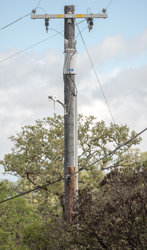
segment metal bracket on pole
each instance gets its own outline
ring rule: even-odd
[[[55,104],[56,101],[62,105],[64,109],[64,116],[68,115],[67,109],[67,105],[64,105],[59,99],[58,101],[58,97],[55,95],[53,96],[48,96],[49,101],[50,100],[53,100]]]
[[[66,179],[67,183],[71,182],[71,176],[70,175],[66,175]]]
[[[61,104],[63,106],[64,110],[64,116],[68,115],[67,109],[67,105],[65,105],[59,100],[56,101]]]
[[[72,22],[71,18],[68,18],[67,23],[72,23]],[[70,15],[73,13],[69,12],[67,13]]]
[[[67,105],[64,105],[64,116],[68,115],[67,109]]]

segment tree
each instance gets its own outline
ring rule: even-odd
[[[11,154],[6,154],[1,162],[5,169],[5,173],[9,173],[17,176],[21,178],[21,191],[26,191],[30,188],[35,187],[30,181],[30,178],[36,186],[40,186],[64,177],[64,121],[63,117],[55,115],[52,119],[48,117],[41,120],[37,120],[34,126],[29,125],[21,128],[21,131],[14,136],[10,136],[10,140],[14,143]],[[79,169],[85,167],[106,154],[135,135],[136,134],[133,130],[129,136],[129,128],[125,125],[119,126],[111,123],[108,128],[103,121],[97,122],[95,117],[92,116],[86,117],[79,115],[78,123],[78,134],[79,142],[78,140],[79,152]],[[86,174],[79,173],[79,185],[80,189],[86,188],[87,186],[93,188],[99,183],[102,177],[102,171],[111,165],[113,167],[117,167],[124,166],[128,159],[124,160],[124,155],[132,145],[136,145],[140,143],[141,139],[140,136],[127,144],[113,154],[102,161],[86,169]],[[54,185],[48,186],[48,190],[46,191],[40,189],[37,193],[33,193],[34,199],[38,201],[40,205],[40,209],[44,210],[44,206],[46,206],[48,210],[54,203],[54,210],[58,211],[59,203],[59,197],[63,197],[64,187],[64,182],[59,182]],[[29,179],[27,178],[29,173]],[[43,203],[43,209],[41,206]],[[131,161],[133,162],[134,158]]]
[[[80,249],[111,249],[116,250],[127,249],[131,249],[135,250],[140,249],[147,249],[147,229],[146,225],[147,221],[147,175],[142,172],[133,171],[129,170],[121,171],[115,170],[106,175],[104,179],[100,184],[98,189],[91,194],[91,192],[87,193],[84,198],[85,199],[84,206],[79,206],[78,211],[78,234],[74,226],[72,227],[70,241],[72,245],[76,245]],[[66,224],[65,231],[70,231]]]
[[[42,223],[27,225],[24,231],[24,235],[23,240],[26,246],[30,249],[40,250],[55,249],[82,249],[86,250],[99,249],[99,250],[108,249],[118,250],[125,249],[132,250],[147,249],[147,230],[146,226],[147,220],[147,174],[128,169],[124,171],[114,170],[107,174],[96,189],[85,192],[82,202],[77,208],[78,216],[70,224],[64,221],[62,217],[48,217],[48,220]]]
[[[53,185],[48,186],[47,190],[41,189],[26,196],[27,203],[36,210],[40,219],[35,223],[27,223],[23,228],[23,237],[22,241],[24,245],[30,249],[39,249],[43,250],[50,249],[72,249],[75,243],[83,249],[88,249],[89,244],[93,244],[97,243],[95,236],[91,238],[91,232],[84,223],[86,217],[89,223],[93,223],[87,211],[91,208],[91,215],[98,213],[94,208],[98,206],[100,196],[104,202],[104,191],[99,189],[99,185],[102,181],[105,169],[127,168],[132,171],[136,169],[136,160],[140,162],[139,153],[132,153],[131,158],[127,153],[131,146],[139,144],[142,138],[138,137],[116,151],[110,156],[79,173],[79,189],[85,193],[78,207],[79,211],[80,227],[80,234],[82,238],[76,238],[77,233],[75,225],[66,225],[64,228],[63,211],[61,205],[61,197],[63,197],[64,190],[63,185],[65,184],[61,181]],[[10,138],[14,145],[10,154],[6,154],[1,162],[4,167],[6,173],[10,173],[19,177],[18,184],[12,189],[19,193],[32,189],[36,186],[38,187],[58,179],[64,176],[64,140],[63,117],[54,115],[54,118],[45,118],[42,120],[37,120],[34,126],[29,125],[21,128],[20,132]],[[101,157],[104,156],[120,145],[128,140],[137,134],[133,131],[129,133],[129,128],[125,125],[119,126],[111,123],[108,128],[103,121],[97,122],[94,116],[85,117],[79,114],[79,132],[78,136],[79,156],[79,169],[83,169],[90,164],[94,162]],[[91,207],[87,206],[88,199],[90,199]],[[108,198],[110,200],[111,193],[110,191]],[[70,238],[74,241],[65,241]],[[95,224],[87,224],[94,226]],[[109,230],[109,223],[107,224]]]
[[[5,155],[1,163],[4,166],[5,172],[15,175],[24,179],[27,179],[27,173],[31,173],[30,175],[33,181],[40,185],[50,182],[65,176],[63,174],[64,163],[63,165],[64,157],[64,124],[63,117],[55,115],[53,118],[45,118],[42,120],[37,120],[34,126],[29,125],[21,128],[21,131],[15,136],[11,136],[10,139],[15,145],[12,149],[12,153]],[[133,130],[129,136],[129,128],[125,125],[119,126],[111,123],[109,128],[105,125],[104,121],[97,122],[95,117],[92,116],[86,117],[79,115],[78,135],[79,141],[79,168],[83,168],[90,164],[101,157],[104,156],[112,150],[132,137],[136,134]],[[94,174],[95,170],[104,170],[110,163],[114,167],[122,166],[126,163],[123,158],[124,154],[132,145],[136,145],[140,143],[141,139],[140,136],[127,144],[113,154],[94,166],[86,170],[89,173],[90,177]],[[63,184],[59,185],[58,189],[62,189]],[[55,187],[54,195],[57,191]]]
[[[19,197],[11,200],[4,203],[0,204],[0,250],[8,250],[6,249],[14,250],[27,250],[31,249],[35,250],[58,249],[58,246],[63,244],[63,241],[56,232],[56,230],[58,231],[59,222],[59,218],[52,213],[48,214],[48,215],[44,221],[43,218],[39,213],[37,206],[27,205],[26,201],[25,197]],[[9,180],[5,180],[0,182],[0,202],[8,198],[13,197],[18,194],[13,190],[17,188],[17,185],[8,181]]]
[[[32,223],[37,223],[42,220],[41,219],[41,218],[36,212],[33,208],[27,205],[25,199],[21,197],[18,198],[1,204],[0,205],[0,249],[3,250],[11,249],[12,250],[28,250],[29,248],[25,245],[24,245],[22,241],[23,237],[23,230],[26,224],[29,225]],[[0,201],[7,199],[16,195],[16,193],[14,190],[14,184],[6,180],[0,182]]]

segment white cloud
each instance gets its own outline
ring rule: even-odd
[[[64,99],[63,66],[63,56],[61,52],[50,50],[41,55],[36,55],[32,53],[28,53],[19,55],[1,63],[0,73],[1,77],[0,88],[0,126],[1,132],[0,136],[1,146],[0,159],[5,153],[10,152],[11,143],[7,139],[7,137],[19,131],[21,126],[29,124],[33,124],[36,119],[41,119],[47,116],[52,116],[55,111],[58,114],[63,114],[63,107],[56,103],[56,110],[53,109],[53,103],[47,100],[48,95],[56,94],[62,102]],[[141,66],[137,68],[130,65],[124,67],[118,63],[118,56],[121,55],[121,60],[128,63],[128,58],[136,58],[142,52],[146,53],[147,45],[147,28],[140,36],[131,40],[125,40],[122,35],[109,36],[100,44],[88,50],[98,74],[102,86],[116,123],[121,124],[127,124],[132,129],[138,132],[146,127],[147,121],[146,102],[147,104],[147,87],[146,83],[147,75],[147,65]],[[87,115],[95,115],[100,120],[104,120],[109,124],[112,120],[99,86],[86,53],[78,56],[78,74],[76,77],[76,82],[78,89],[78,97],[79,111]],[[109,61],[110,65],[113,59],[113,69],[109,70],[107,74],[102,73],[105,68],[105,64]],[[6,51],[1,54],[1,59],[10,54]],[[141,150],[147,150],[144,142]],[[10,51],[18,52],[14,48]],[[147,134],[142,137],[147,139]]]
[[[99,69],[99,72],[109,61],[109,66],[111,69],[111,64],[115,59],[115,68],[116,66],[116,62],[118,66],[120,62],[124,62],[129,64],[130,66],[130,60],[132,60],[139,55],[143,53],[145,58],[146,57],[147,51],[147,27],[139,36],[126,40],[123,35],[119,34],[115,35],[110,35],[105,38],[101,43],[93,47],[88,49],[90,56],[95,67]],[[86,52],[85,51],[82,55],[78,55],[78,74],[81,78],[85,72],[87,73],[91,67],[91,64],[89,60],[88,56]]]

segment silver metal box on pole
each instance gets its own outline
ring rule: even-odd
[[[76,70],[77,72],[76,65],[77,67],[76,63],[76,59],[77,51],[75,49],[67,48],[64,53],[64,74],[68,74],[75,75],[77,74]]]

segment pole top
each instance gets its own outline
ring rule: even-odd
[[[75,9],[75,6],[73,5],[65,5],[64,8],[64,13],[66,13],[70,12],[74,13]]]

